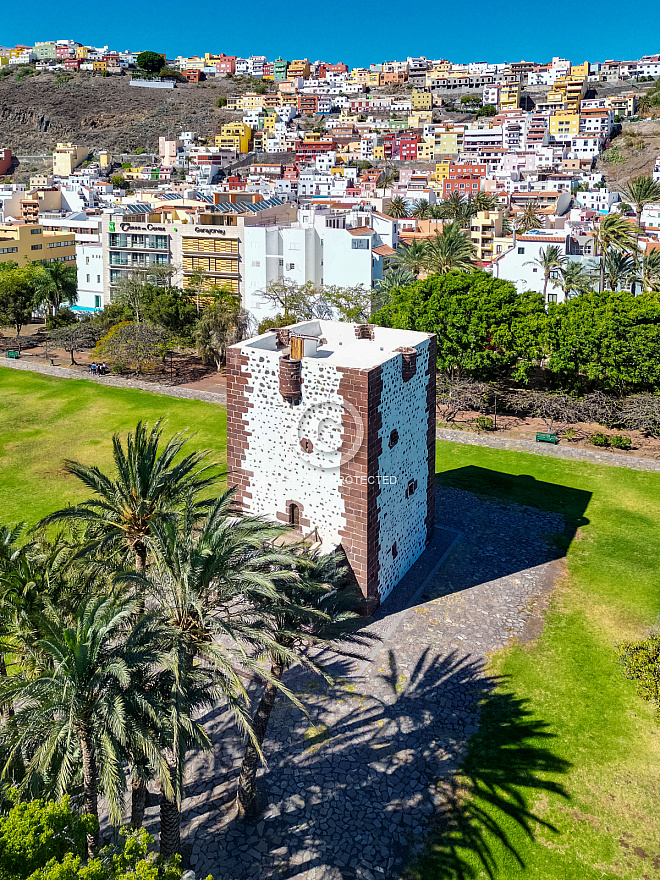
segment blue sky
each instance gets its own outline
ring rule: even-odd
[[[114,0],[106,6],[73,0],[60,4],[36,0],[27,9],[18,3],[3,3],[0,45],[64,38],[121,49],[150,49],[166,52],[169,57],[211,52],[244,55],[250,54],[343,61],[353,66],[414,55],[459,60],[509,61],[524,59],[542,61],[556,54],[574,61],[628,58],[660,52],[660,18],[648,6],[646,15],[627,14],[625,4],[611,0],[569,8],[565,4],[553,10],[547,3],[519,0],[471,0],[455,3],[421,0],[413,4],[390,0],[364,5],[323,5],[329,16],[323,17],[312,7],[299,14],[293,1],[281,6],[265,0],[195,5],[167,0],[157,3]],[[584,11],[584,22],[579,21],[579,10]]]

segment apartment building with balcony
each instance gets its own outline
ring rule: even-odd
[[[295,209],[278,199],[256,201],[242,200],[238,195],[235,202],[220,202],[217,195],[215,204],[189,199],[171,200],[153,205],[146,203],[118,206],[116,212],[104,214],[101,233],[104,273],[104,289],[109,298],[119,282],[137,270],[147,274],[151,267],[172,266],[172,284],[186,289],[194,286],[198,273],[202,274],[204,288],[219,286],[230,289],[245,298],[244,243],[245,226],[275,223],[295,219]]]
[[[477,261],[483,264],[490,264],[495,254],[494,249],[494,239],[503,236],[503,224],[504,210],[492,210],[490,211],[481,211],[471,218],[470,229],[470,238],[475,246],[476,252],[475,257]]]
[[[69,232],[56,232],[45,229],[39,224],[0,225],[0,262],[12,261],[24,266],[26,261],[43,263],[62,262],[76,262],[76,246],[74,234]]]

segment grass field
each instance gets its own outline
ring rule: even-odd
[[[65,380],[0,367],[0,521],[7,523],[25,521],[32,524],[48,513],[86,497],[84,488],[63,470],[64,458],[74,459],[103,468],[109,467],[112,455],[111,442],[114,431],[124,435],[141,419],[152,425],[158,418],[164,418],[164,435],[187,429],[193,435],[190,448],[210,450],[209,461],[220,464],[221,472],[226,468],[226,416],[224,407],[200,401],[186,400],[134,390],[98,385],[89,380]]]
[[[542,636],[532,644],[511,647],[492,658],[492,668],[500,677],[499,687],[484,703],[480,731],[471,741],[462,788],[419,861],[408,873],[419,880],[487,877],[486,863],[497,880],[536,878],[540,880],[651,879],[660,876],[660,823],[656,815],[660,788],[660,730],[650,706],[638,700],[632,683],[623,678],[616,660],[616,642],[640,636],[660,614],[660,592],[657,575],[660,561],[660,475],[455,444],[438,443],[438,479],[455,487],[540,508],[561,511],[578,533],[567,548],[565,577],[552,598]],[[12,523],[22,519],[32,523],[51,510],[83,497],[77,484],[61,468],[66,457],[108,466],[112,432],[126,433],[140,419],[166,418],[166,433],[189,427],[197,434],[192,444],[209,450],[224,470],[225,410],[212,404],[96,385],[87,381],[66,381],[0,368],[0,522]]]

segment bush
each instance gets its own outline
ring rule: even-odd
[[[475,421],[476,427],[480,430],[484,430],[486,431],[493,430],[494,426],[494,422],[491,418],[484,416],[479,416]]]
[[[591,444],[598,447],[610,447],[610,438],[602,432],[598,432],[591,435],[590,440]]]
[[[619,435],[612,435],[610,439],[611,446],[618,449],[626,450],[630,450],[632,446],[632,442],[630,438]]]
[[[78,319],[76,315],[71,309],[65,308],[61,308],[55,316],[48,315],[46,319],[46,330],[54,330],[65,327],[71,326],[77,323]]]
[[[93,833],[97,826],[96,818],[86,815],[80,815],[71,811],[68,797],[64,797],[60,802],[36,800],[26,803],[19,803],[12,807],[7,815],[0,820],[0,876],[5,880],[23,880],[53,860],[63,860],[67,854],[84,855],[86,833]]]

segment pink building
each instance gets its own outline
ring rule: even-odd
[[[183,150],[183,142],[175,139],[169,139],[165,137],[159,137],[159,155],[161,162],[161,167],[170,168],[176,165],[177,157],[178,153]]]
[[[11,166],[12,162],[12,154],[11,149],[4,149],[0,151],[0,175],[6,174],[9,170]]]

